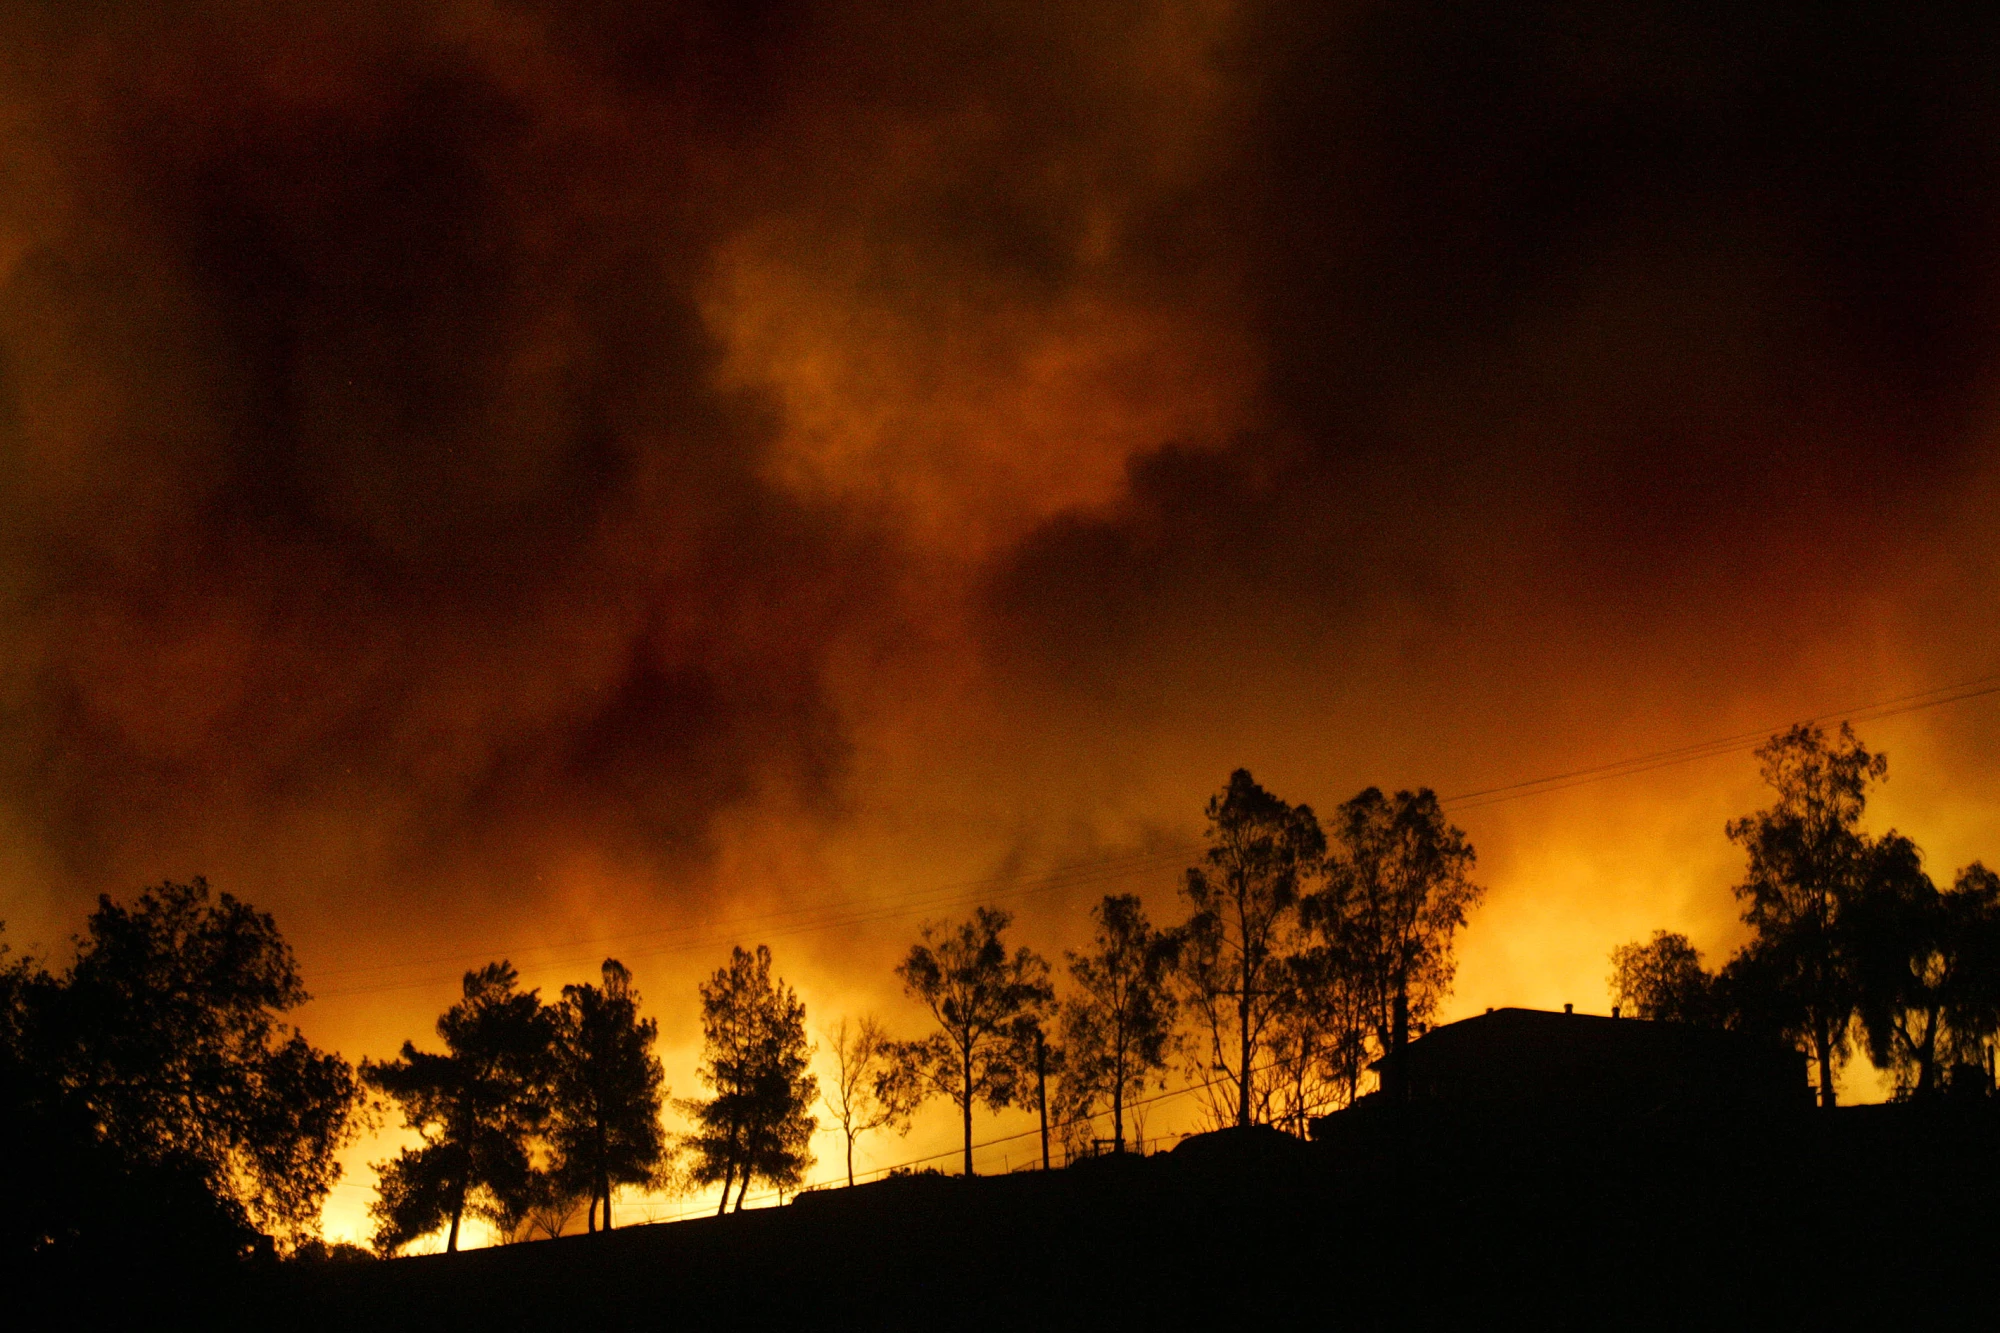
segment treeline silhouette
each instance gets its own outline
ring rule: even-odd
[[[1429,790],[1360,793],[1323,820],[1236,771],[1207,804],[1206,848],[1181,884],[1184,920],[1159,928],[1133,895],[1108,895],[1092,908],[1093,939],[1062,968],[1009,940],[1010,914],[987,906],[963,921],[926,923],[895,971],[933,1030],[899,1037],[874,1016],[847,1016],[824,1031],[833,1078],[821,1088],[804,1007],[763,946],[739,948],[698,988],[704,1037],[697,1097],[671,1098],[632,976],[616,960],[546,1003],[503,960],[466,973],[460,998],[436,1020],[437,1051],[405,1041],[397,1058],[350,1066],[283,1022],[307,996],[272,920],[200,881],[148,890],[131,909],[102,899],[67,970],[10,957],[0,975],[0,1113],[13,1144],[4,1240],[10,1259],[166,1244],[185,1254],[331,1256],[316,1228],[343,1147],[371,1117],[393,1109],[418,1142],[380,1165],[372,1245],[390,1255],[438,1233],[452,1252],[470,1216],[511,1240],[610,1230],[621,1189],[685,1194],[718,1187],[717,1212],[743,1208],[755,1183],[784,1195],[805,1188],[822,1113],[841,1133],[849,1185],[857,1142],[870,1133],[907,1130],[921,1105],[942,1098],[959,1114],[963,1173],[972,1175],[976,1113],[1021,1106],[1037,1115],[1042,1159],[1124,1159],[1143,1107],[1170,1087],[1200,1098],[1205,1126],[1302,1141],[1311,1119],[1359,1100],[1377,1069],[1432,1023],[1453,982],[1455,939],[1480,899],[1473,848]],[[1994,875],[1975,864],[1946,892],[1932,887],[1908,838],[1859,832],[1866,789],[1886,768],[1852,736],[1799,727],[1759,751],[1777,802],[1727,827],[1750,859],[1740,894],[1755,937],[1719,974],[1708,973],[1683,937],[1665,935],[1615,951],[1614,989],[1637,1016],[1780,1032],[1812,1057],[1827,1106],[1833,1073],[1858,1036],[1908,1099],[1990,1097],[2000,960]]]
[[[1040,1116],[1043,1160],[1127,1149],[1126,1108],[1177,1070],[1208,1096],[1211,1125],[1281,1124],[1302,1135],[1308,1119],[1357,1096],[1368,1061],[1397,1048],[1450,989],[1452,939],[1480,891],[1468,878],[1474,852],[1429,791],[1358,794],[1325,829],[1308,806],[1287,804],[1240,769],[1208,804],[1208,848],[1182,886],[1190,914],[1176,927],[1156,929],[1136,896],[1108,896],[1095,906],[1092,947],[1066,956],[1069,987],[1059,996],[1048,959],[1007,942],[1011,914],[984,906],[962,922],[929,922],[896,969],[907,993],[931,1014],[934,1032],[898,1040],[872,1015],[843,1019],[826,1034],[836,1078],[822,1096],[803,1004],[773,969],[769,948],[740,949],[699,988],[704,1044],[698,1074],[707,1095],[669,1101],[626,969],[607,959],[603,987],[565,987],[560,1003],[544,1007],[504,961],[465,975],[463,998],[438,1020],[441,1055],[406,1044],[399,1061],[363,1064],[361,1081],[393,1102],[422,1143],[382,1166],[374,1242],[386,1254],[441,1230],[454,1252],[468,1211],[510,1238],[560,1234],[581,1211],[586,1232],[612,1226],[612,1193],[624,1185],[671,1193],[721,1186],[716,1212],[743,1208],[754,1183],[783,1195],[804,1186],[822,1110],[842,1132],[849,1183],[856,1141],[877,1130],[905,1131],[924,1102],[942,1098],[959,1113],[963,1173],[974,1174],[975,1113],[1023,1106]],[[689,1127],[675,1136],[659,1130],[669,1104]]]
[[[130,908],[100,897],[69,967],[54,974],[31,958],[0,957],[0,1160],[7,1206],[0,1209],[0,1243],[6,1259],[116,1253],[200,1260],[254,1253],[266,1237],[291,1248],[317,1237],[322,1204],[340,1171],[334,1155],[356,1132],[359,1090],[353,1069],[340,1056],[314,1048],[282,1018],[307,999],[295,961],[271,918],[198,879],[146,891]]]
[[[1450,987],[1452,938],[1480,893],[1468,877],[1474,853],[1429,791],[1358,794],[1325,829],[1308,806],[1288,804],[1239,770],[1208,804],[1208,848],[1183,883],[1187,920],[1156,929],[1135,896],[1108,896],[1095,907],[1092,947],[1066,956],[1069,987],[1059,996],[1048,960],[1006,941],[1011,915],[989,906],[964,921],[927,923],[896,972],[936,1023],[931,1034],[897,1040],[872,1015],[843,1020],[826,1033],[836,1077],[822,1096],[801,1001],[773,969],[768,948],[740,949],[701,986],[703,1096],[671,1100],[630,972],[607,959],[599,983],[567,986],[548,1004],[503,960],[466,973],[461,996],[435,1023],[440,1051],[405,1042],[397,1058],[359,1065],[312,1047],[282,1019],[307,998],[293,958],[270,918],[197,880],[147,891],[131,909],[102,900],[67,971],[11,957],[5,971],[4,1111],[16,1142],[32,1144],[6,1242],[12,1255],[95,1249],[151,1232],[220,1256],[259,1250],[323,1257],[317,1217],[340,1172],[334,1157],[372,1115],[392,1109],[419,1142],[379,1165],[372,1244],[387,1255],[440,1232],[455,1251],[468,1215],[513,1239],[611,1228],[617,1191],[722,1188],[717,1210],[743,1206],[755,1181],[784,1193],[803,1187],[822,1110],[843,1134],[850,1183],[855,1143],[871,1131],[906,1130],[924,1101],[942,1097],[960,1112],[964,1172],[972,1173],[975,1112],[1023,1105],[1040,1114],[1043,1157],[1126,1150],[1128,1110],[1177,1069],[1208,1099],[1211,1125],[1280,1123],[1301,1134],[1309,1117],[1355,1097],[1370,1059],[1394,1049],[1427,1020]],[[687,1128],[667,1132],[670,1108]]]
[[[1727,824],[1727,835],[1748,853],[1748,874],[1735,890],[1753,938],[1722,967],[1710,973],[1686,935],[1664,931],[1613,950],[1613,994],[1638,1017],[1759,1032],[1784,1037],[1807,1053],[1820,1106],[1836,1106],[1838,1072],[1860,1044],[1903,1099],[1988,1098],[1994,1091],[1996,1037],[2000,1037],[2000,877],[1977,861],[1958,871],[1951,888],[1940,890],[1925,871],[1917,844],[1896,830],[1874,837],[1859,829],[1870,785],[1887,777],[1887,757],[1868,751],[1846,725],[1831,739],[1819,727],[1797,726],[1757,750],[1763,776],[1778,797],[1770,807]]]

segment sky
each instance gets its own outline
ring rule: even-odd
[[[96,897],[196,875],[275,914],[317,998],[297,1016],[308,1037],[358,1060],[426,1036],[465,968],[506,955],[547,995],[622,956],[656,1017],[675,1095],[695,1094],[696,982],[736,943],[768,942],[818,1025],[868,1011],[914,1036],[922,1020],[891,974],[922,920],[993,899],[1017,910],[1016,936],[1053,956],[1082,942],[1097,894],[1137,891],[1164,922],[1205,802],[1235,767],[1324,812],[1367,785],[1466,794],[1825,716],[2000,672],[1995,363],[2000,357],[2000,21],[1978,7],[1688,3],[869,2],[20,0],[0,13],[0,909],[11,944],[59,956]],[[1725,821],[1763,802],[1749,744],[1630,776],[1456,807],[1488,894],[1463,935],[1451,1018],[1503,1003],[1604,1010],[1608,949],[1660,927],[1684,930],[1717,962],[1742,940]],[[2000,695],[1864,721],[1891,768],[1868,822],[1914,836],[1936,877],[2000,852]],[[357,1147],[329,1229],[359,1235],[378,1138]],[[944,1121],[863,1149],[876,1165],[949,1145]]]

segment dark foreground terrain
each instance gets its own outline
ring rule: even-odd
[[[272,1265],[163,1285],[81,1282],[75,1312],[142,1314],[143,1321],[281,1329],[704,1328],[797,1324],[902,1328],[1179,1325],[1196,1316],[1233,1328],[1272,1319],[1354,1327],[1513,1323],[1577,1326],[1808,1325],[1908,1327],[1919,1321],[1992,1327],[2000,1310],[2000,1118],[1987,1108],[1867,1107],[1754,1122],[1656,1118],[1606,1126],[1338,1117],[1312,1145],[1268,1131],[1205,1136],[1157,1158],[1099,1159],[1065,1171],[975,1179],[917,1176],[808,1195],[781,1209],[459,1254],[377,1262]]]

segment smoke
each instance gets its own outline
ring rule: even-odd
[[[197,872],[277,912],[311,968],[435,957],[875,896],[1189,838],[1206,795],[1239,763],[1289,798],[1329,806],[1370,783],[1470,790],[1820,712],[1993,670],[1996,99],[1992,18],[1865,6],[1307,5],[1151,0],[1091,4],[210,3],[14,5],[0,30],[0,883],[16,938],[59,939],[94,893]],[[1759,798],[1747,760],[1467,813],[1493,895],[1465,945],[1465,1000],[1592,1003],[1608,945],[1660,924],[1731,942],[1724,818]],[[1890,724],[1892,815],[1943,861],[1993,854],[1990,710]],[[888,971],[910,921],[794,942],[812,1001],[893,1003]],[[427,1022],[429,992],[385,992],[327,1020],[370,1050]],[[1059,944],[1095,886],[1024,907],[1027,932]],[[668,1005],[700,958],[641,981]],[[1171,916],[1171,874],[1141,887]]]
[[[377,872],[434,873],[583,837],[669,864],[700,857],[712,813],[775,782],[813,803],[829,793],[844,747],[817,676],[827,641],[874,613],[882,539],[865,524],[795,502],[757,476],[773,430],[764,405],[714,387],[715,354],[693,292],[718,226],[701,202],[702,108],[741,89],[629,88],[548,50],[561,25],[459,7],[401,19],[396,7],[335,14],[198,9],[160,26],[145,7],[39,17],[11,82],[15,153],[50,177],[9,226],[8,332],[11,790],[60,868],[93,879],[156,857],[214,852],[325,814],[384,853]]]

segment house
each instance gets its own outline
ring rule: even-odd
[[[1783,1043],[1730,1031],[1632,1019],[1504,1007],[1432,1030],[1405,1047],[1397,1067],[1394,1056],[1376,1063],[1385,1090],[1397,1091],[1412,1110],[1560,1116],[1622,1117],[1657,1111],[1745,1112],[1800,1109],[1812,1105],[1804,1056]],[[1376,1093],[1361,1101],[1381,1105],[1387,1094]]]

